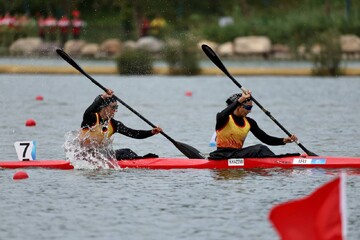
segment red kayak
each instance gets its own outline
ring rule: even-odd
[[[152,158],[132,160],[125,160],[112,162],[123,168],[165,169],[241,169],[264,168],[292,168],[296,167],[305,168],[360,168],[360,157],[344,157],[322,156],[315,156],[317,157],[301,155],[303,156],[290,156],[266,158],[243,158],[237,159],[215,160],[198,159],[176,158]],[[20,168],[44,168],[68,170],[73,168],[69,161],[63,160],[34,160],[32,161],[0,161],[0,168],[7,168],[11,169]]]

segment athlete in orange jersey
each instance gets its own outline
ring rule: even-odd
[[[111,138],[114,133],[119,133],[132,138],[141,139],[147,138],[159,133],[163,130],[159,127],[154,128],[151,130],[135,130],[127,127],[122,122],[118,121],[113,118],[118,107],[116,100],[113,96],[113,92],[110,88],[106,93],[98,96],[94,101],[86,110],[83,116],[83,120],[81,124],[81,131],[79,136],[80,142],[83,147],[88,149],[95,148],[106,148],[112,144],[112,140]],[[120,160],[123,159],[131,159],[142,158],[130,149],[119,149],[115,151],[116,159]],[[154,154],[148,154],[143,157],[158,157]]]
[[[265,133],[257,124],[255,120],[247,116],[251,111],[253,104],[251,100],[251,92],[247,90],[246,94],[235,94],[228,98],[226,102],[228,105],[222,112],[217,113],[216,130],[216,138],[217,150],[210,153],[210,159],[221,159],[236,158],[255,157],[253,158],[262,157],[270,157],[276,155],[266,146],[261,144],[253,145],[255,146],[244,147],[244,143],[249,131],[253,133],[255,137],[259,139],[262,142],[269,145],[283,145],[297,140],[297,136],[293,135],[290,137],[280,138],[271,136]]]

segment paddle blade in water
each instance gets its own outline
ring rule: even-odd
[[[173,142],[174,145],[187,157],[191,159],[204,159],[204,158],[203,154],[198,151],[198,150],[191,146],[184,143],[178,142]]]

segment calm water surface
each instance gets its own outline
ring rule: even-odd
[[[11,180],[15,170],[0,170],[0,239],[189,239],[278,239],[267,218],[269,211],[274,204],[306,195],[338,174],[338,170],[311,169],[234,171],[196,170],[78,170],[70,171],[27,169],[30,179],[19,181]],[[333,78],[285,77],[237,77],[243,86],[251,89],[255,98],[288,130],[297,134],[304,146],[319,155],[348,156],[360,156],[359,134],[360,116],[360,79],[353,77]],[[0,97],[1,118],[0,125],[0,160],[15,160],[16,156],[13,142],[23,140],[37,140],[37,159],[64,159],[64,133],[79,128],[83,112],[101,90],[84,77],[77,75],[0,75],[1,92]],[[240,90],[224,76],[210,77],[183,77],[151,76],[137,77],[96,75],[96,79],[104,85],[113,89],[120,98],[156,125],[160,125],[166,133],[176,140],[192,145],[206,154],[215,149],[208,146],[214,127],[216,113],[224,108],[226,97]],[[359,170],[345,170],[348,174],[347,185],[348,239],[360,239],[360,195]],[[136,140],[117,135],[114,142],[115,147],[130,147],[139,154],[154,152],[161,156],[178,157],[183,156],[170,142],[160,135],[144,140]],[[286,136],[260,109],[255,107],[251,114],[262,128],[272,135]],[[128,110],[120,107],[116,117],[132,128],[151,129],[148,125]],[[276,153],[297,152],[301,150],[295,144],[272,148]],[[32,128],[25,127],[25,121],[30,118],[36,119],[37,126]],[[253,144],[258,142],[250,135],[246,144]],[[36,95],[42,95],[45,101],[35,101]],[[185,91],[192,91],[193,97],[185,97]]]

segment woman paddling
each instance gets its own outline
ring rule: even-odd
[[[262,142],[268,145],[284,145],[296,141],[297,139],[296,135],[291,135],[291,137],[279,138],[268,135],[257,125],[256,121],[251,118],[247,117],[252,108],[251,91],[247,91],[243,94],[234,94],[227,99],[226,102],[228,106],[221,112],[217,113],[216,126],[216,140],[217,150],[209,154],[209,159],[243,158],[248,157],[258,158],[276,156],[267,146],[260,144],[255,145],[243,148],[245,140],[249,131],[251,131],[254,135],[257,138]]]
[[[107,92],[96,97],[94,101],[86,110],[83,116],[83,120],[81,124],[81,130],[79,135],[80,145],[88,151],[96,150],[98,152],[102,150],[109,150],[109,146],[111,146],[112,140],[111,138],[114,133],[119,133],[132,138],[141,139],[147,138],[159,133],[163,130],[159,127],[154,128],[151,130],[135,130],[127,127],[122,122],[118,121],[113,118],[118,107],[116,99],[113,96],[113,90],[108,89]],[[126,149],[117,149],[114,154],[117,160],[128,159],[132,159],[154,157],[158,157],[157,155],[150,153],[142,157],[138,155],[127,147]]]

